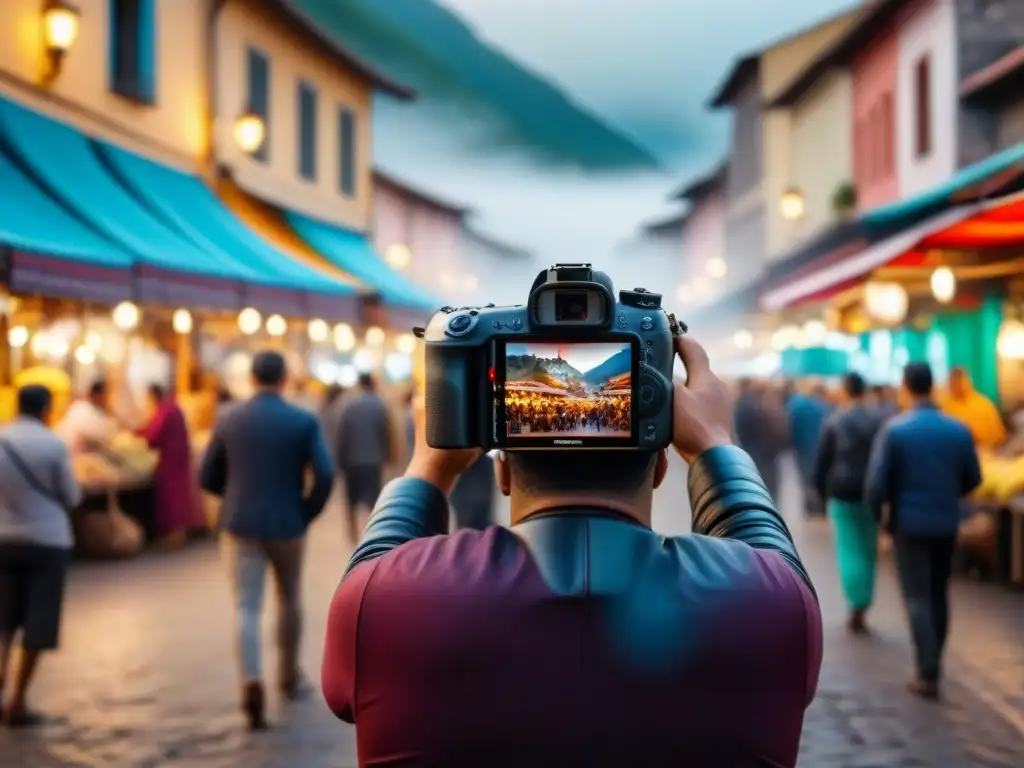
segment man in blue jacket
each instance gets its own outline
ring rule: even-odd
[[[910,621],[912,638],[916,649],[917,677],[907,685],[912,694],[931,699],[938,698],[942,655],[948,631],[949,617],[948,585],[963,499],[981,483],[980,467],[972,436],[963,424],[941,413],[932,399],[933,375],[927,363],[910,363],[904,370],[903,386],[913,405],[908,412],[891,420],[874,441],[866,479],[866,499],[877,511],[889,505],[889,528],[893,535],[895,562]]]
[[[204,491],[223,497],[220,524],[223,535],[223,548],[233,583],[239,623],[239,650],[243,682],[242,707],[251,729],[264,729],[264,694],[261,679],[261,619],[266,571],[271,569],[278,592],[279,685],[284,696],[293,700],[308,690],[297,666],[301,628],[301,571],[306,530],[325,505],[333,485],[332,462],[316,416],[282,400],[281,393],[286,377],[286,364],[280,353],[263,351],[254,358],[252,371],[257,393],[251,400],[228,413],[217,425],[200,469],[200,484]],[[313,475],[312,490],[304,494],[308,471]]]

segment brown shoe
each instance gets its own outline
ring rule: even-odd
[[[912,694],[925,700],[935,701],[940,698],[938,682],[916,678],[911,680],[907,684],[907,690]]]
[[[868,628],[866,624],[866,609],[856,609],[850,613],[847,623],[847,628],[852,634],[863,635],[868,633]]]
[[[259,681],[250,681],[243,686],[242,709],[246,717],[249,729],[253,731],[259,731],[264,730],[268,727],[265,718],[265,700],[263,686]]]

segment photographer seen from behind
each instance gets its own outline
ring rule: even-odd
[[[511,500],[511,526],[447,535],[447,496],[461,473],[478,458],[480,450],[438,450],[427,446],[420,407],[414,457],[404,477],[391,482],[383,492],[332,602],[321,679],[326,700],[337,717],[356,724],[360,765],[471,766],[585,765],[590,766],[795,766],[805,708],[815,693],[821,660],[821,619],[816,597],[791,538],[749,456],[731,444],[731,404],[724,385],[711,371],[705,351],[693,339],[681,338],[674,343],[688,371],[687,384],[675,384],[672,443],[690,465],[689,488],[695,535],[665,538],[650,530],[652,496],[668,470],[666,451],[577,451],[509,452],[496,464],[500,488]]]

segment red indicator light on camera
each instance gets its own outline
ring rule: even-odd
[[[490,366],[488,374],[489,381],[493,383],[494,382],[496,378],[495,370],[492,366],[491,368]]]

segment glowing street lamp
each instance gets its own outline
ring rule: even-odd
[[[784,193],[780,199],[780,212],[784,219],[788,221],[796,221],[804,217],[805,209],[805,202],[804,197],[801,191],[792,187]]]
[[[65,55],[78,38],[80,23],[80,12],[77,7],[63,0],[46,0],[43,11],[43,33],[48,66],[43,78],[48,84],[59,75]]]
[[[266,126],[262,117],[252,112],[247,112],[237,118],[234,125],[234,140],[242,150],[250,154],[255,153],[263,145],[266,135]]]

